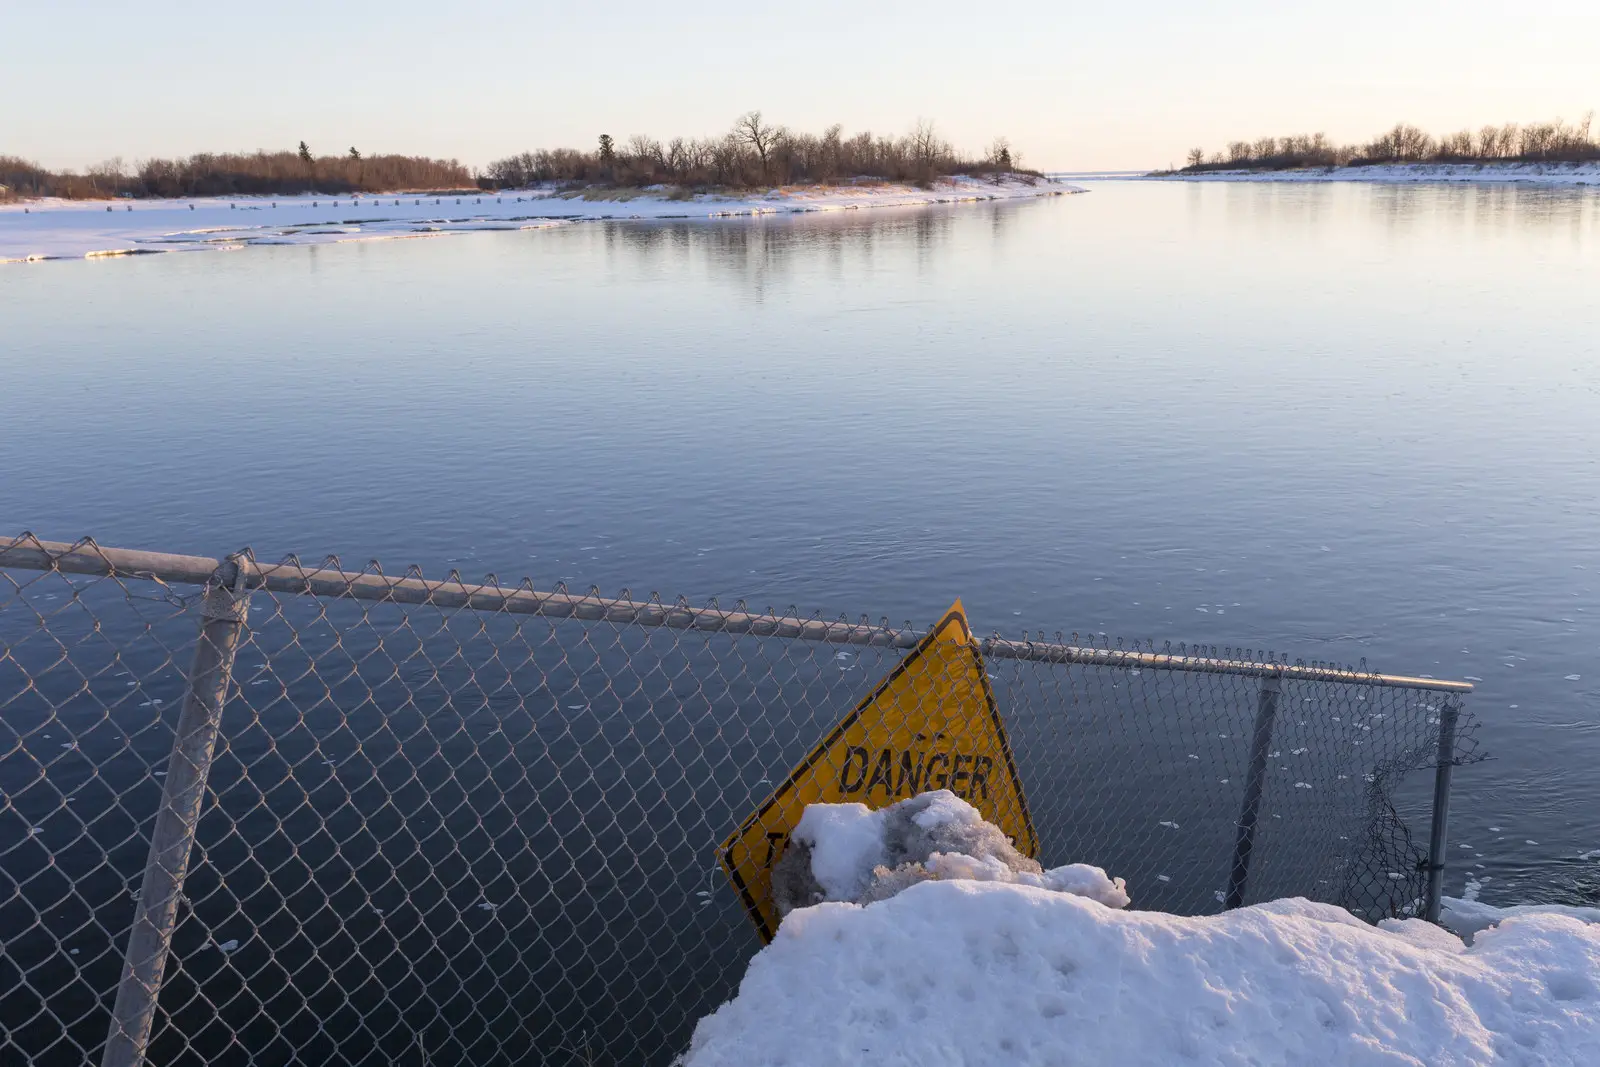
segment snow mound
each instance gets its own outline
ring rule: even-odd
[[[1088,897],[1110,907],[1124,907],[1130,902],[1122,879],[1109,879],[1102,869],[1078,863],[1045,872],[1038,863],[1017,851],[1001,829],[985,821],[974,807],[947,790],[935,790],[874,811],[861,804],[816,804],[807,807],[774,871],[774,898],[780,916],[824,901],[863,903],[885,900],[921,882],[943,880],[999,882]]]
[[[1114,910],[1086,898],[1027,885],[931,879],[873,904],[825,903],[791,913],[770,945],[753,959],[736,998],[699,1023],[682,1067],[833,1067],[838,1064],[917,1065],[1173,1064],[1242,1065],[1589,1065],[1600,1063],[1600,927],[1556,914],[1512,915],[1467,946],[1448,932],[1413,919],[1371,927],[1333,906],[1288,899],[1203,918]]]

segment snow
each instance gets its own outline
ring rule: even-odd
[[[458,196],[387,195],[331,198],[326,195],[97,201],[40,200],[0,206],[0,263],[182,251],[234,250],[263,245],[299,245],[438,237],[474,231],[537,229],[600,220],[708,219],[1030,198],[1084,192],[1080,187],[1049,179],[1031,183],[1018,178],[988,179],[958,177],[938,181],[929,189],[882,182],[786,188],[745,196],[699,194],[684,200],[670,199],[667,190],[644,191],[627,199],[594,199],[563,195],[553,189],[514,190]],[[620,195],[615,192],[595,192],[595,197]]]
[[[1272,171],[1239,170],[1143,175],[1140,180],[1216,182],[1376,182],[1381,183],[1460,182],[1496,183],[1514,182],[1559,185],[1600,185],[1600,162],[1582,163],[1426,164],[1395,164],[1354,167],[1318,168]]]
[[[978,810],[946,789],[926,792],[875,811],[859,804],[809,804],[791,835],[791,842],[774,871],[774,895],[780,917],[798,908],[825,901],[864,903],[885,899],[924,881],[959,880],[1025,885],[1053,892],[1081,895],[1115,908],[1130,902],[1121,880],[1111,880],[1102,869],[1077,863],[1045,872],[1037,862],[1021,854],[999,828],[983,820]]]
[[[698,1023],[684,1067],[774,1064],[807,1067],[847,1063],[1000,1065],[1085,1063],[1186,1064],[1587,1064],[1600,1063],[1600,928],[1549,913],[1509,919],[1469,947],[1446,931],[1414,919],[1370,927],[1336,907],[1289,899],[1204,918],[1115,910],[1082,897],[1018,885],[935,880],[869,906],[830,902],[796,912],[783,923],[773,944],[754,958],[735,999]]]
[[[1090,1063],[1232,1065],[1591,1065],[1600,1062],[1600,926],[1566,910],[1496,909],[1498,926],[1478,928],[1470,942],[1420,919],[1388,920],[1373,928],[1337,907],[1292,898],[1198,918],[1122,909],[1122,886],[1087,865],[1026,874],[1000,858],[943,852],[922,861],[929,875],[866,903],[830,900],[789,912],[771,945],[754,957],[734,999],[700,1021],[679,1067],[819,1067],[868,1062],[885,1067],[937,1064],[967,1067]],[[807,809],[800,830],[827,867],[820,878],[852,892],[866,881],[861,865],[893,850],[895,824],[966,835],[986,849],[992,842],[959,799],[924,795],[882,811]],[[1111,884],[1121,895],[1105,901],[1072,889],[1078,877],[1098,893]]]
[[[864,804],[821,804],[808,806],[792,835],[792,839],[811,847],[811,863],[813,875],[829,898],[852,900],[863,894],[874,867],[886,862],[882,811],[869,810]]]
[[[1584,924],[1595,924],[1600,931],[1600,907],[1591,907],[1554,904],[1542,904],[1499,906],[1489,905],[1476,899],[1476,893],[1469,891],[1463,898],[1443,897],[1440,919],[1443,926],[1470,942],[1483,931],[1505,920],[1530,916],[1553,915],[1567,917]]]

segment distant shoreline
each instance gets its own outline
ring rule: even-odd
[[[183,251],[232,250],[263,246],[312,245],[448,236],[465,232],[548,228],[582,222],[733,218],[1040,198],[1087,191],[1056,179],[1009,175],[983,178],[957,176],[938,179],[924,187],[889,181],[783,187],[746,195],[697,193],[676,197],[667,189],[514,190],[421,194],[196,197],[150,200],[44,200],[0,205],[0,263],[124,256]]]
[[[1409,183],[1472,183],[1501,184],[1516,183],[1561,186],[1600,186],[1600,162],[1425,163],[1399,163],[1350,166],[1272,169],[1264,168],[1247,168],[1194,171],[1154,171],[1127,180],[1197,182],[1243,182],[1276,183],[1337,182],[1402,184]]]

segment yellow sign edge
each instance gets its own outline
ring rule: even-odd
[[[761,806],[732,832],[722,844],[720,862],[733,883],[764,944],[769,944],[776,933],[768,927],[749,889],[739,874],[732,857],[733,849],[746,832],[761,820],[799,775],[813,766],[846,729],[855,723],[866,709],[937,640],[952,621],[958,622],[966,639],[966,646],[973,655],[985,702],[1012,780],[1015,784],[1023,824],[1029,839],[1027,848],[1017,847],[1031,858],[1036,858],[1038,841],[1022,782],[1012,755],[1009,738],[998,710],[981,653],[976,644],[959,598],[934,627],[929,630],[887,676],[882,679],[790,773]]]

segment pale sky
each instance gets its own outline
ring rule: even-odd
[[[1141,168],[1179,162],[1191,145],[1215,149],[1232,139],[1321,131],[1340,141],[1362,140],[1402,119],[1437,133],[1491,122],[1575,119],[1600,105],[1600,2],[1347,2],[1293,6],[1248,0],[1222,5],[1171,2],[860,3],[813,0],[798,4],[617,0],[600,3],[276,0],[262,4],[0,0],[0,154],[18,154],[49,166],[81,168],[98,160],[293,146],[303,138],[319,153],[392,151],[457,158],[472,167],[527,148],[593,145],[598,133],[702,136],[719,133],[748,108],[793,128],[902,133],[919,117],[931,118],[957,147],[976,153],[998,133],[1008,136],[1029,165],[1049,169]]]

